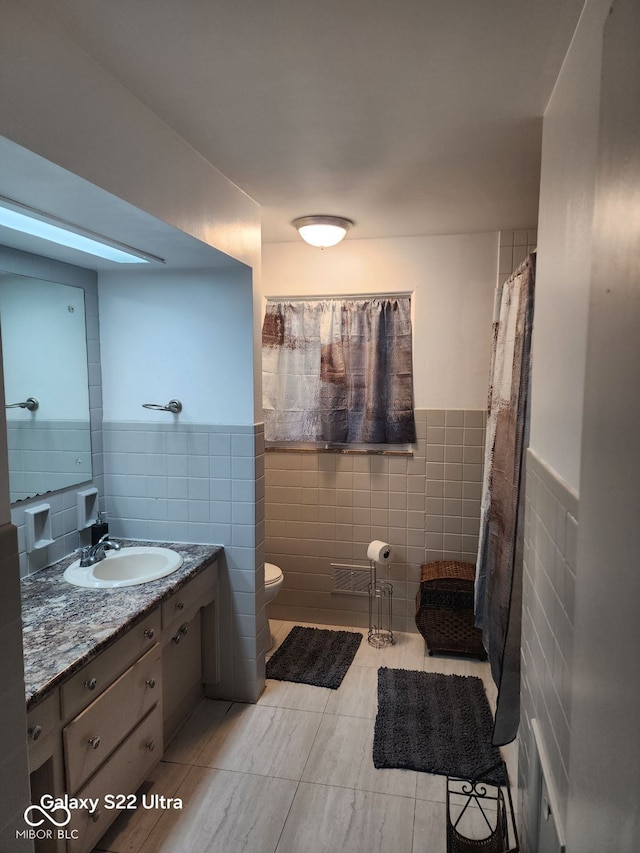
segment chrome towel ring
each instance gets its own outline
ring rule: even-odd
[[[7,404],[4,408],[24,408],[30,411],[36,411],[39,406],[39,401],[34,397],[28,397],[26,401],[18,403],[12,404]]]
[[[142,404],[143,407],[149,409],[159,411],[166,411],[175,414],[182,412],[182,403],[176,399],[172,399],[165,405],[150,403],[146,403]]]

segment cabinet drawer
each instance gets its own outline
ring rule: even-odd
[[[63,721],[69,720],[94,700],[96,696],[147,650],[157,642],[160,631],[160,609],[159,607],[86,665],[61,686],[61,711]]]
[[[58,728],[60,720],[60,698],[58,688],[27,712],[29,760],[32,769],[40,764],[36,757],[40,750],[40,745],[46,741],[48,736]]]
[[[198,609],[208,604],[215,597],[217,580],[217,564],[213,563],[193,578],[161,605],[162,617],[163,638],[165,642],[182,624],[189,622]]]
[[[63,730],[63,735],[67,789],[69,793],[74,793],[83,783],[105,760],[111,752],[146,714],[154,704],[160,701],[162,693],[160,649],[158,643],[123,674]]]
[[[160,760],[163,751],[162,734],[162,715],[159,703],[151,711],[116,750],[104,765],[78,793],[76,797],[98,799],[99,805],[97,811],[91,816],[87,810],[72,811],[72,820],[67,830],[77,830],[77,838],[68,842],[68,853],[88,853],[110,825],[122,812],[104,807],[106,795],[130,794],[135,792],[147,777],[150,770]]]

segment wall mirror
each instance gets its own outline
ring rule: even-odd
[[[90,480],[92,475],[84,289],[76,287],[0,271],[0,324],[2,343],[9,465],[10,499],[12,503]]]

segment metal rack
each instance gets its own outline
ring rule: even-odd
[[[369,608],[369,625],[367,641],[372,647],[381,648],[395,643],[392,628],[392,608],[393,586],[389,581],[376,579],[376,562],[371,559],[371,580],[368,586]]]

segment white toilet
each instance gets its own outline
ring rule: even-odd
[[[283,583],[284,577],[283,573],[279,567],[271,563],[265,562],[264,570],[265,572],[265,604],[269,604],[277,595]],[[271,643],[269,648],[273,647],[274,640],[273,633],[271,633]]]

